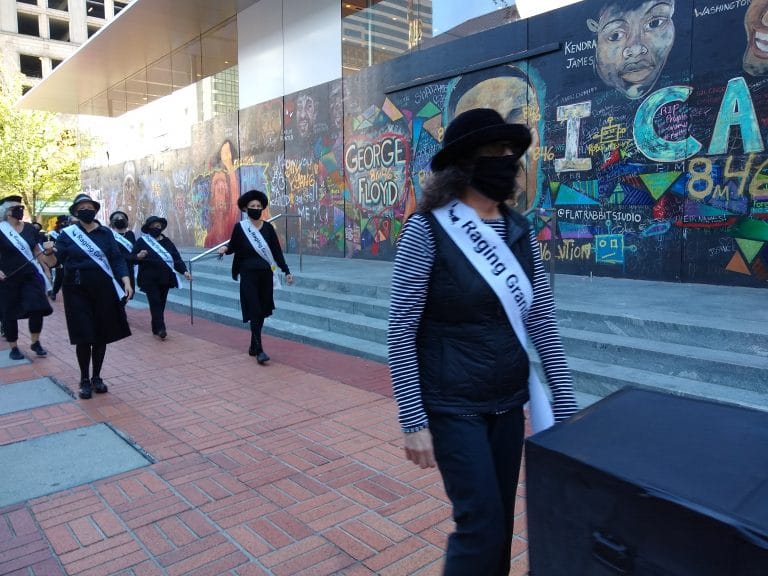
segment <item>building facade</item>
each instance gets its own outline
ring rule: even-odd
[[[0,56],[4,69],[17,70],[24,76],[23,84],[25,93],[47,76],[89,38],[99,31],[105,24],[116,17],[132,0],[0,0]]]
[[[261,0],[238,14],[239,110],[192,125],[190,145],[85,171],[84,184],[110,208],[129,207],[136,222],[149,213],[163,214],[171,222],[169,233],[183,243],[210,247],[225,239],[240,216],[235,207],[238,194],[254,187],[269,193],[271,214],[295,215],[284,228],[288,250],[337,257],[392,259],[403,222],[416,209],[432,156],[440,147],[445,127],[453,116],[471,106],[497,108],[508,120],[527,124],[535,140],[522,165],[520,210],[539,209],[530,215],[545,259],[563,273],[763,287],[768,283],[768,64],[768,2],[761,0],[714,5],[708,0],[587,0],[559,10],[455,39],[343,74],[342,17],[335,2],[315,2],[311,20],[300,17],[300,0]],[[269,4],[281,4],[280,18],[268,19]],[[327,36],[307,36],[310,23]],[[432,19],[436,22],[437,1],[432,4]]]

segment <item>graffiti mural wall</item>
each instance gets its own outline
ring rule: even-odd
[[[519,175],[517,209],[541,208],[532,214],[545,261],[554,262],[559,273],[757,286],[768,285],[768,34],[768,0],[713,2],[709,0],[591,0],[473,37],[478,63],[498,59],[495,65],[462,74],[453,64],[466,52],[466,43],[454,42],[366,69],[359,74],[242,110],[237,118],[223,118],[195,127],[192,148],[89,171],[83,178],[109,209],[124,208],[135,223],[153,211],[168,218],[178,243],[209,247],[225,239],[238,219],[236,195],[255,186],[269,194],[271,214],[289,215],[276,223],[289,251],[331,256],[392,259],[402,223],[417,207],[432,155],[439,149],[446,123],[461,111],[478,106],[494,107],[509,121],[527,124],[534,138]],[[392,90],[390,80],[406,67],[413,78],[438,78]]]

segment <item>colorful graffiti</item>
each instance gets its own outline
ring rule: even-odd
[[[401,225],[416,208],[433,154],[440,148],[445,127],[456,114],[473,107],[494,107],[509,121],[527,124],[534,140],[519,172],[517,209],[541,208],[531,216],[546,261],[554,261],[559,272],[758,286],[768,283],[768,38],[768,0],[714,4],[706,0],[590,0],[505,28],[512,37],[523,32],[532,50],[552,41],[552,30],[559,31],[559,50],[401,90],[386,92],[392,73],[417,56],[408,55],[339,80],[241,110],[237,117],[218,118],[195,127],[192,147],[84,173],[87,188],[101,198],[107,210],[125,209],[136,227],[151,212],[167,217],[176,243],[211,246],[225,239],[239,216],[235,200],[241,192],[255,187],[266,191],[287,250],[320,255],[392,259]],[[453,69],[458,42],[432,48],[429,57],[412,64],[415,78]],[[477,37],[478,61],[488,61],[508,52],[497,34]]]

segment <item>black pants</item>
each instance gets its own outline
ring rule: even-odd
[[[16,342],[18,339],[18,321],[11,312],[3,321],[3,327],[5,338],[8,342]],[[34,314],[29,317],[28,322],[29,330],[30,334],[38,334],[42,331],[43,323],[43,318],[42,314]]]
[[[64,277],[64,271],[61,266],[57,266],[51,270],[53,275],[53,279],[52,292],[54,295],[58,294],[61,289],[63,283]]]
[[[443,479],[446,492],[452,503],[456,530],[448,539],[444,575],[449,576],[463,576],[473,574],[488,576],[506,576],[509,572],[514,519],[514,510],[524,439],[524,415],[521,407],[503,414],[468,416],[429,413],[429,420],[436,460]]]
[[[166,330],[164,315],[167,299],[170,287],[151,284],[142,288],[146,295],[151,313],[151,323],[152,333],[156,335],[160,332]]]

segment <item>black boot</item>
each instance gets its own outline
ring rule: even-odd
[[[92,392],[91,381],[87,378],[83,378],[80,382],[79,398],[84,399],[90,399],[92,396]]]
[[[266,363],[266,362],[270,360],[270,357],[262,350],[257,353],[257,362],[262,365]]]
[[[102,394],[108,392],[108,387],[100,377],[93,377],[91,380],[92,387],[94,392],[98,394]]]

